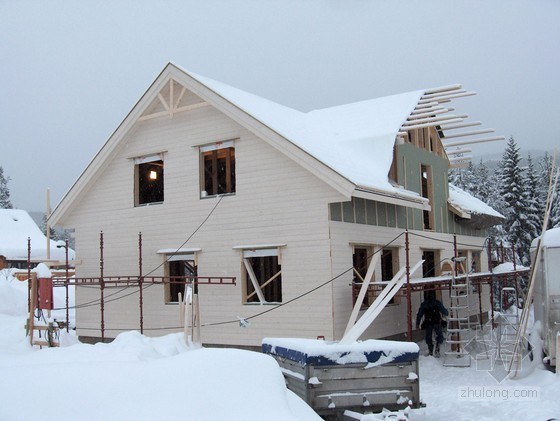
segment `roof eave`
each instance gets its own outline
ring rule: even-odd
[[[420,197],[415,198],[407,195],[403,195],[393,192],[381,191],[357,185],[352,194],[352,196],[376,201],[410,208],[430,211],[431,207],[427,199]]]

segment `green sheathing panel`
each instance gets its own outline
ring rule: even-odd
[[[448,164],[447,160],[423,149],[418,148],[410,144],[396,145],[397,150],[398,170],[398,183],[402,185],[407,189],[421,194],[421,165],[425,165],[431,168],[433,188],[433,196],[432,211],[434,223],[434,231],[439,232],[448,232],[448,230],[445,218],[447,212],[448,187],[447,183],[448,171]],[[421,210],[413,209],[413,229],[422,229],[423,225],[423,216]]]
[[[354,198],[353,200],[355,211],[356,223],[361,224],[366,224],[366,210],[365,199],[359,198]]]
[[[483,230],[475,230],[461,221],[456,215],[449,211],[447,206],[448,194],[448,164],[447,160],[432,153],[409,144],[396,145],[397,150],[398,170],[398,183],[408,190],[421,194],[421,164],[431,167],[433,187],[433,200],[432,209],[435,232],[484,237],[487,233]],[[350,201],[330,204],[330,219],[335,221],[391,227],[403,229],[423,230],[423,214],[421,210],[358,198],[354,198]]]
[[[339,202],[337,203],[331,203],[330,206],[330,220],[335,221],[342,221],[342,212],[341,208],[342,204]]]

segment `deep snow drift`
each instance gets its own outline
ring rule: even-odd
[[[27,285],[8,276],[9,271],[3,270],[0,274],[0,393],[0,420],[73,420],[80,419],[103,420],[316,420],[320,419],[306,404],[285,388],[280,368],[271,357],[259,353],[230,349],[193,349],[186,346],[181,334],[172,334],[158,338],[148,338],[136,332],[125,332],[110,344],[89,345],[80,343],[51,349],[31,349],[25,334],[25,309],[27,301]],[[518,380],[505,379],[500,383],[474,361],[469,368],[442,367],[443,359],[420,356],[420,396],[426,407],[409,411],[410,420],[545,420],[560,416],[560,377],[546,370],[539,359],[525,365],[525,370]],[[536,395],[525,397],[513,397],[514,391],[536,391]],[[73,335],[62,333],[61,342],[69,345],[76,341]],[[55,293],[55,306],[63,306],[64,295]],[[492,398],[480,397],[481,392],[494,394]],[[361,419],[384,419],[370,414]],[[425,345],[420,343],[421,355],[426,353]]]

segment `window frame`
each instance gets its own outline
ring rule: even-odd
[[[236,179],[236,166],[235,145],[234,140],[228,140],[205,145],[198,146],[199,152],[199,194],[201,199],[227,195],[235,195],[237,186]],[[211,182],[212,192],[208,192],[206,157],[212,153],[213,160],[212,169],[212,178]],[[218,155],[220,151],[225,151],[225,166],[224,175],[225,179],[220,183],[219,172],[221,159]],[[220,185],[225,183],[225,190],[220,192]]]
[[[235,246],[234,249],[242,251],[241,271],[242,287],[242,305],[277,305],[282,303],[284,298],[284,291],[282,279],[282,257],[281,248],[287,246],[284,244],[279,244],[275,245],[249,246]],[[276,258],[276,262],[268,263],[274,266],[269,272],[266,279],[259,279],[254,271],[254,266],[251,259],[262,258],[270,258],[268,257]],[[279,294],[280,300],[266,300],[265,295],[269,294],[268,289],[276,286],[277,291],[270,294]],[[256,300],[252,297],[257,296]],[[247,301],[250,297],[251,301]]]
[[[134,182],[133,195],[133,199],[134,207],[142,207],[163,204],[165,199],[165,165],[164,152],[135,157],[131,158],[134,166],[133,173]],[[144,201],[141,191],[143,181],[141,179],[142,175],[152,171],[149,168],[153,167],[156,165],[161,167],[161,171],[156,174],[159,179],[157,184],[161,184],[159,196],[160,194],[162,200]],[[142,169],[145,165],[148,169],[144,170]]]

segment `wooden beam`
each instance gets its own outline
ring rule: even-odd
[[[173,79],[170,80],[169,95],[169,105],[170,103],[169,110],[169,117],[172,118],[173,116],[174,109],[173,105],[174,101],[174,98],[173,93],[174,95],[173,88],[174,84],[173,83]]]
[[[450,168],[464,168],[468,167],[470,161],[465,161],[463,162],[456,162],[449,165]]]
[[[401,130],[410,130],[427,127],[431,127],[440,125],[441,121],[434,121],[428,123],[420,124],[412,126],[407,126],[401,127]],[[446,121],[449,123],[458,123],[463,121],[465,119],[461,118],[454,118],[456,119]]]
[[[261,304],[266,302],[262,291],[259,285],[256,277],[252,267],[249,262],[247,258],[243,258],[243,262],[244,264],[251,281],[255,291],[258,297]]]
[[[160,94],[162,93],[158,93],[158,97],[160,101],[164,107],[166,111],[169,111],[169,106],[162,95]]]
[[[186,91],[186,89],[187,88],[183,87],[179,96],[174,105],[175,112],[177,110],[178,106],[184,95]]]
[[[492,137],[480,139],[472,139],[460,141],[456,141],[445,143],[444,141],[444,147],[462,146],[463,145],[478,143],[484,143],[488,142],[505,140],[505,136],[494,136],[496,137]]]
[[[281,275],[281,271],[279,271],[260,286],[261,290],[267,286],[270,283],[276,279]],[[246,297],[246,300],[249,300],[252,296],[256,294],[256,290],[254,291]]]
[[[454,150],[445,150],[447,155],[456,155],[465,153],[472,152],[472,149],[466,148],[465,149],[461,148],[458,148]]]
[[[427,99],[423,99],[419,100],[419,104],[430,103],[434,101],[441,102],[447,101],[451,99],[463,97],[476,95],[476,92],[467,92],[459,94],[441,95],[443,96]]]
[[[458,161],[468,160],[472,160],[472,155],[468,155],[464,156],[458,157],[453,157],[449,158],[449,161],[452,163]]]
[[[196,109],[204,107],[210,105],[206,102],[202,102],[200,103],[194,104],[177,108],[174,110],[174,114],[178,114],[179,113]],[[145,115],[144,115],[138,118],[138,121],[145,121],[151,119],[169,115],[169,111],[162,111],[151,114]]]
[[[438,110],[423,112],[424,113],[412,114],[410,115],[407,120],[424,118],[425,117],[435,116],[435,115],[447,113],[451,111],[451,109],[440,107],[443,109]]]
[[[454,84],[452,85],[442,86],[440,87],[432,88],[425,90],[425,94],[441,93],[442,92],[463,88],[461,84]]]
[[[468,132],[459,133],[450,135],[444,135],[444,139],[448,139],[462,137],[477,135],[482,134],[492,133],[496,130],[492,129],[482,129],[484,130],[479,130]]]
[[[420,98],[423,99],[428,99],[440,97],[443,95],[440,91],[439,93],[427,94],[424,95]],[[456,94],[465,93],[466,91],[467,90],[455,89],[451,89],[453,90],[446,91],[445,94]]]
[[[376,265],[380,258],[381,250],[377,250],[376,252],[374,247],[374,253],[375,253],[371,259],[364,279],[362,279],[362,285],[355,303],[350,317],[344,334],[345,336],[354,325],[355,323],[368,289],[371,281],[373,277]],[[358,274],[356,270],[356,272],[359,277],[359,272]]]
[[[441,129],[444,130],[452,130],[456,129],[469,127],[478,126],[482,124],[479,120],[475,122],[471,122],[460,124],[447,124],[441,125]]]
[[[461,118],[459,119],[464,119],[468,118],[468,115],[450,115],[446,116],[439,116],[417,119],[418,120],[405,121],[402,126],[404,128],[409,125],[412,125],[425,123],[435,121],[439,121],[439,122],[443,121],[456,119]]]
[[[424,113],[424,112],[440,110],[446,108],[443,106],[439,105],[437,106],[431,107],[429,108],[415,109],[410,113],[413,114]]]
[[[416,105],[415,110],[425,108],[435,107],[441,105],[437,102],[436,101],[432,102],[429,102],[421,104],[420,103]]]

